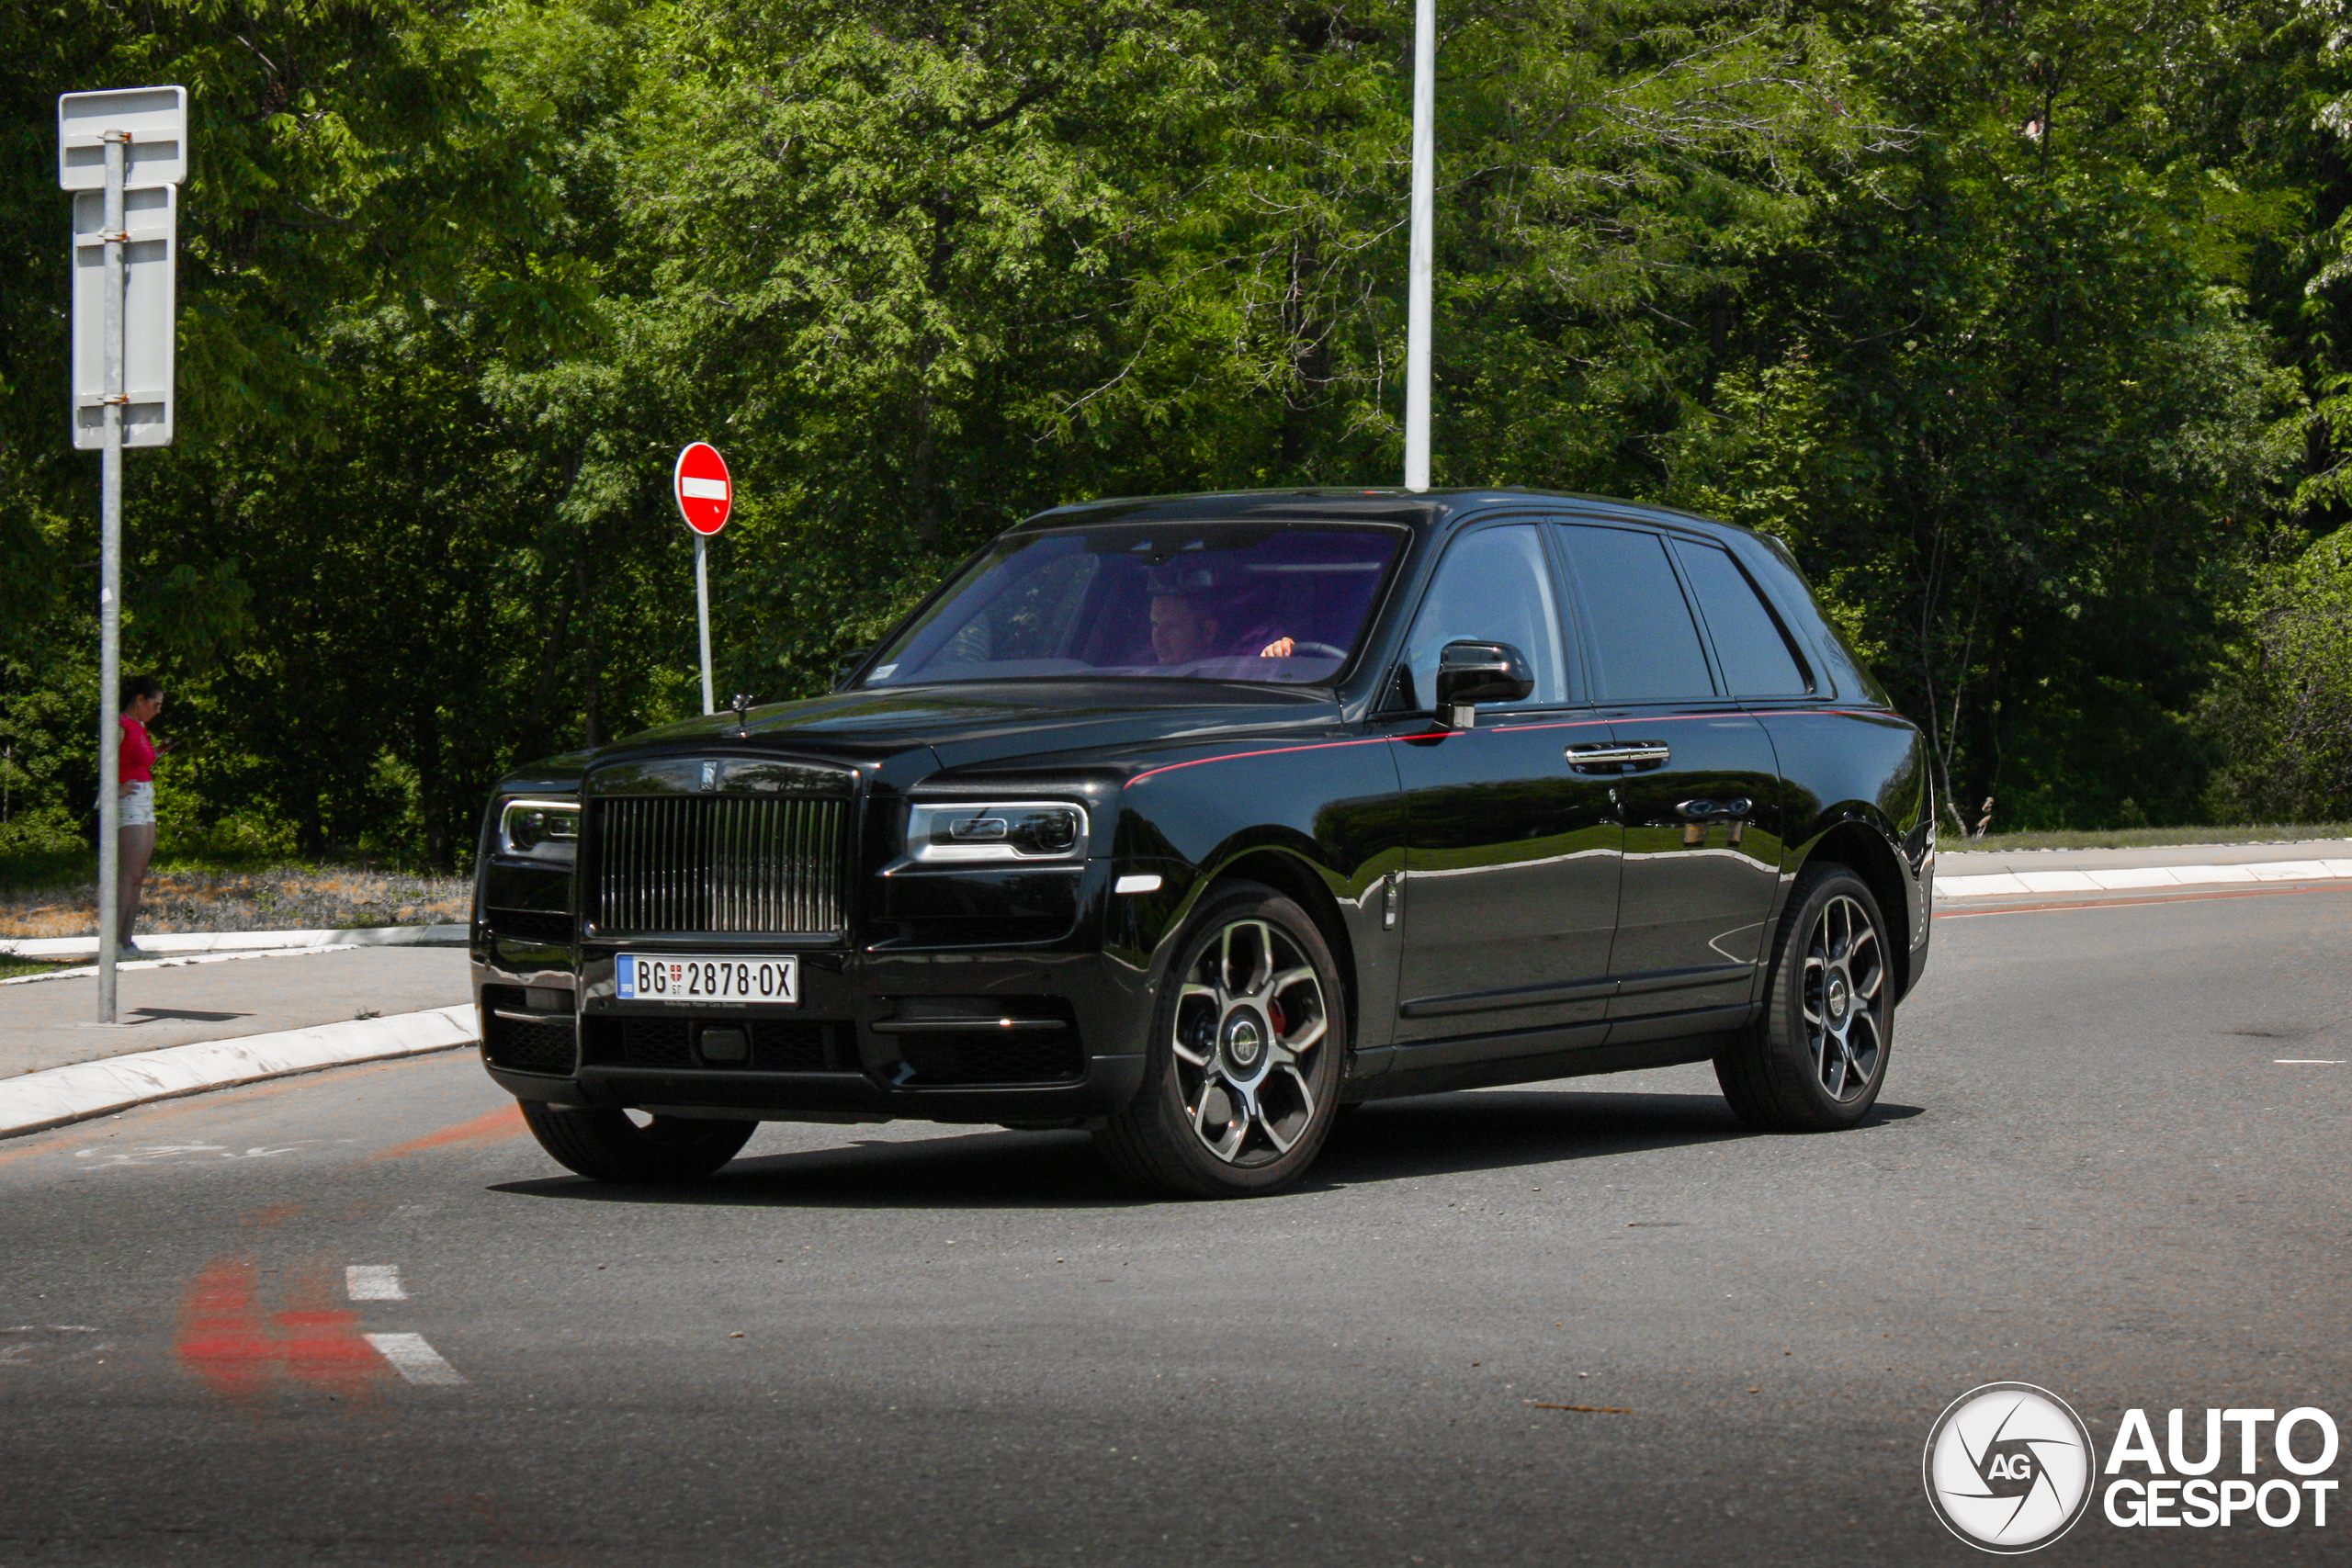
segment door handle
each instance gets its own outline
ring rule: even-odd
[[[1610,774],[1653,770],[1670,761],[1670,749],[1663,742],[1642,741],[1575,744],[1566,748],[1565,755],[1573,772]]]

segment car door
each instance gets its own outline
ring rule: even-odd
[[[1619,828],[1607,778],[1577,774],[1564,763],[1564,747],[1577,735],[1605,742],[1608,727],[1577,698],[1557,585],[1538,523],[1521,520],[1477,527],[1453,540],[1418,611],[1405,657],[1410,700],[1387,716],[1406,803],[1408,847],[1404,874],[1397,1043],[1407,1044],[1476,1035],[1487,1043],[1446,1054],[1449,1061],[1581,1044],[1572,1027],[1588,1023],[1592,1043],[1600,1038],[1617,898]],[[1430,715],[1439,650],[1454,640],[1505,641],[1525,654],[1536,683],[1525,700],[1479,707],[1475,728],[1444,729]]]
[[[1618,919],[1608,973],[1617,987],[1608,1010],[1612,1021],[1678,1015],[1673,1026],[1702,1024],[1695,1013],[1748,1004],[1781,870],[1778,765],[1770,737],[1720,683],[1666,535],[1647,528],[1577,522],[1551,525],[1569,569],[1598,716],[1607,718],[1623,771],[1611,781],[1623,832]],[[1644,1031],[1613,1026],[1611,1043],[1641,1038]]]

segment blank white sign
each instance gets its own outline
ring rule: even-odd
[[[126,187],[182,184],[187,175],[186,88],[176,85],[63,94],[58,101],[60,187],[69,191],[103,190],[105,183],[104,132],[129,131],[125,176]]]
[[[126,268],[125,313],[125,374],[124,446],[164,446],[173,441],[175,319],[176,186],[159,186],[125,192]],[[104,446],[103,399],[107,393],[105,353],[103,192],[84,190],[74,197],[72,400],[74,445],[80,449],[96,449]]]

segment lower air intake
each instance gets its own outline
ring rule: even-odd
[[[573,1020],[566,1015],[525,1020],[501,1015],[499,1010],[522,1011],[526,995],[522,987],[485,987],[483,992],[483,1051],[492,1066],[510,1070],[568,1077],[575,1071],[577,1061],[577,1037]]]
[[[910,1087],[1076,1082],[1084,1075],[1084,1056],[1075,1030],[1023,1032],[985,1027],[900,1036],[898,1044],[910,1075],[902,1080]]]

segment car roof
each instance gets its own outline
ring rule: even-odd
[[[1068,504],[1033,515],[1017,525],[1015,532],[1100,525],[1212,520],[1345,521],[1402,525],[1419,532],[1442,532],[1453,522],[1474,513],[1540,503],[1588,514],[1679,525],[1701,531],[1747,535],[1748,529],[1676,508],[1603,496],[1510,487],[1464,488],[1414,492],[1400,489],[1306,487],[1277,490],[1218,491],[1105,499]]]

